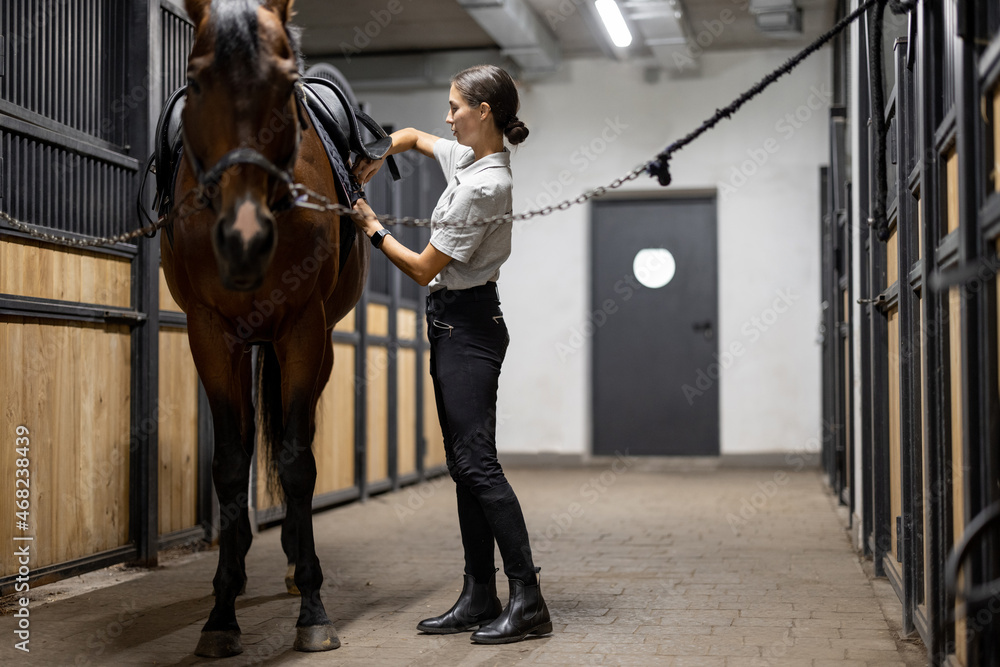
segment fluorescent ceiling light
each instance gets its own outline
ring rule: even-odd
[[[632,41],[632,36],[626,24],[623,16],[615,0],[595,0],[595,6],[610,37],[615,46],[622,48],[629,46]]]

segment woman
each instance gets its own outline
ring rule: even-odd
[[[459,520],[465,557],[465,583],[459,599],[446,614],[422,621],[417,628],[426,633],[447,634],[479,629],[471,635],[473,642],[491,644],[518,642],[530,634],[550,633],[553,627],[539,587],[521,507],[497,460],[495,436],[498,379],[509,340],[499,303],[496,281],[500,267],[510,254],[512,223],[470,224],[466,222],[512,212],[510,155],[503,143],[520,144],[529,132],[516,115],[520,103],[513,79],[501,68],[485,65],[463,70],[452,79],[447,120],[456,141],[450,141],[410,128],[393,133],[390,155],[412,149],[438,160],[449,182],[432,215],[432,235],[426,248],[418,254],[399,243],[383,228],[364,199],[355,206],[357,225],[398,268],[421,285],[430,285],[426,311],[431,354],[430,367],[449,471],[456,484]],[[495,589],[494,539],[499,546],[510,591],[508,607],[502,608]],[[361,161],[353,170],[360,183],[365,184],[381,167],[382,162]]]

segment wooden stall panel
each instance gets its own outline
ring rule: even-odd
[[[898,281],[899,272],[898,259],[898,225],[896,225],[891,233],[886,246],[887,272],[886,285],[891,286]]]
[[[329,381],[321,396],[317,407],[316,430],[313,447],[317,465],[317,480],[315,494],[321,494],[355,487],[355,384],[354,380],[355,348],[348,344],[334,344],[334,367]]]
[[[352,333],[356,331],[356,309],[352,309],[347,315],[334,326],[334,331],[346,333]]]
[[[367,348],[366,394],[366,422],[367,426],[366,455],[367,472],[366,479],[369,483],[383,480],[389,477],[388,462],[388,365],[389,361],[387,348],[373,345]]]
[[[417,336],[417,315],[416,311],[409,309],[400,309],[397,313],[397,335],[399,339],[406,340],[416,340]]]
[[[159,270],[159,310],[182,312],[181,308],[173,298],[166,283],[164,272],[161,266]]]
[[[958,208],[959,204],[958,157],[957,153],[953,147],[945,153],[946,173],[946,196],[947,208],[946,212],[947,228],[947,232],[950,233],[958,228],[959,224],[959,215]]]
[[[161,535],[197,526],[198,454],[198,376],[190,350],[186,331],[161,330],[159,337],[159,398],[158,409],[159,439],[158,522]]]
[[[131,302],[131,268],[129,259],[97,255],[70,249],[54,249],[36,241],[6,238],[0,241],[0,292],[14,295],[122,307],[129,307]]]
[[[389,335],[389,308],[382,304],[369,303],[367,307],[367,334],[374,336],[382,336],[384,337]]]
[[[900,324],[898,306],[889,311],[888,316],[888,406],[889,428],[889,479],[890,501],[890,534],[891,539],[890,550],[895,559],[899,559],[901,555],[897,548],[898,535],[896,517],[902,516],[902,503],[901,482],[902,478],[901,461],[900,410]]]
[[[432,378],[428,371],[423,377],[424,387],[423,391],[425,398],[423,405],[424,421],[424,436],[426,440],[425,463],[425,469],[445,465],[446,461],[442,434],[437,411]],[[425,368],[430,368],[430,352],[426,350],[424,354]]]
[[[30,431],[29,529],[17,533],[34,536],[31,569],[94,554],[128,544],[129,523],[130,355],[130,331],[126,325],[64,324],[30,318],[9,317],[0,324],[0,416],[0,432],[12,443],[17,425],[25,425]],[[5,549],[0,557],[1,575],[10,575],[18,570],[12,549]],[[0,455],[0,473],[6,481],[15,479],[15,457]],[[0,497],[0,510],[9,522],[14,518],[13,492]]]
[[[397,404],[398,408],[397,451],[397,463],[399,476],[406,475],[417,471],[417,395],[417,351],[412,349],[400,349],[398,357],[398,393]]]

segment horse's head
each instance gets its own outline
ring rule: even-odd
[[[202,187],[202,197],[217,215],[211,238],[222,281],[226,288],[245,291],[260,286],[276,249],[277,231],[270,206],[275,193],[283,189],[291,178],[301,136],[293,89],[299,75],[298,60],[287,24],[291,16],[293,0],[186,0],[186,9],[197,30],[187,69],[188,87],[183,119],[185,153]]]

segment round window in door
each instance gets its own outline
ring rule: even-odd
[[[633,272],[639,283],[646,287],[654,289],[662,288],[672,280],[675,274],[676,268],[674,257],[670,251],[664,248],[645,248],[638,252],[633,261]]]

